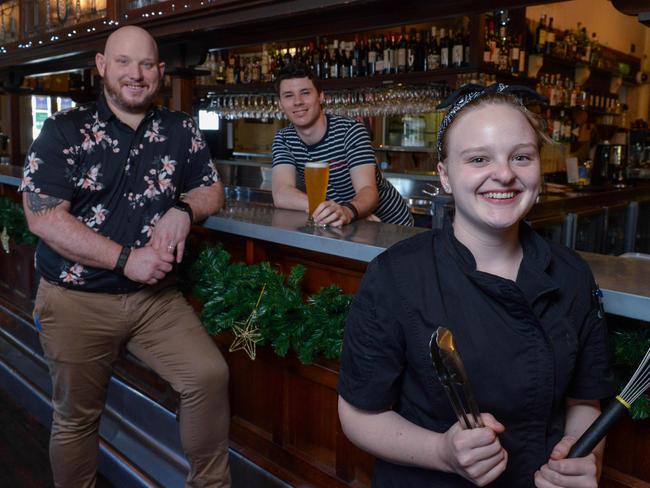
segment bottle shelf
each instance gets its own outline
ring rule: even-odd
[[[394,86],[408,86],[444,83],[455,87],[459,75],[469,75],[473,73],[481,74],[494,75],[499,82],[513,83],[534,86],[537,80],[523,76],[515,76],[507,72],[488,67],[473,68],[468,66],[459,68],[444,68],[423,72],[412,72],[348,78],[326,79],[319,80],[324,91]],[[262,83],[220,84],[208,85],[195,85],[195,94],[201,98],[212,94],[216,95],[225,94],[274,94],[273,82],[264,82]]]

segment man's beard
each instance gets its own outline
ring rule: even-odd
[[[124,111],[130,113],[139,114],[147,111],[153,103],[158,93],[160,82],[154,91],[140,101],[133,101],[125,99],[121,94],[119,81],[114,84],[108,81],[108,73],[104,80],[104,88],[107,95],[115,106]]]

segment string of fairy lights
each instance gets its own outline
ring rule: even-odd
[[[39,15],[46,19],[43,26],[35,23],[33,31],[38,32],[41,28],[44,32],[27,40],[16,41],[15,36],[0,36],[0,42],[6,41],[0,47],[0,56],[47,45],[51,45],[80,36],[112,29],[123,23],[128,23],[140,19],[162,18],[166,16],[177,14],[181,11],[198,9],[215,4],[217,0],[184,1],[180,3],[167,0],[130,0],[129,5],[129,10],[122,12],[119,20],[105,18],[107,13],[106,2],[98,2],[94,0],[85,1],[83,6],[76,0],[74,17],[68,16],[69,0],[64,0],[66,8],[59,12],[59,1],[54,5],[49,4],[52,0],[47,0],[43,2],[34,2],[35,5],[44,4],[45,12],[38,12],[38,6],[35,7],[34,21],[38,21]],[[79,21],[85,18],[89,19],[84,27],[79,28]],[[59,24],[54,24],[50,19],[51,14],[59,20]],[[97,3],[104,3],[103,9],[98,7]],[[53,29],[58,31],[52,34]]]

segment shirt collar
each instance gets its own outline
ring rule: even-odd
[[[109,106],[104,93],[103,94],[103,90],[97,100],[97,111],[100,122],[107,122],[114,118],[118,120],[116,116],[112,111]],[[143,120],[147,120],[157,113],[158,107],[153,103],[147,112]]]
[[[519,236],[523,252],[523,257],[516,283],[524,294],[528,302],[532,303],[540,296],[546,293],[551,292],[559,288],[555,282],[547,272],[551,263],[551,252],[549,244],[540,236],[526,222],[521,222],[519,228]],[[466,275],[474,275],[478,273],[475,259],[470,250],[455,237],[451,220],[447,218],[444,223],[443,230],[449,253]]]

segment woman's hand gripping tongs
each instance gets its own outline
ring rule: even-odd
[[[484,427],[476,401],[459,354],[456,348],[451,331],[443,327],[438,327],[431,337],[430,348],[432,360],[439,379],[446,391],[453,408],[462,427],[466,429]]]

